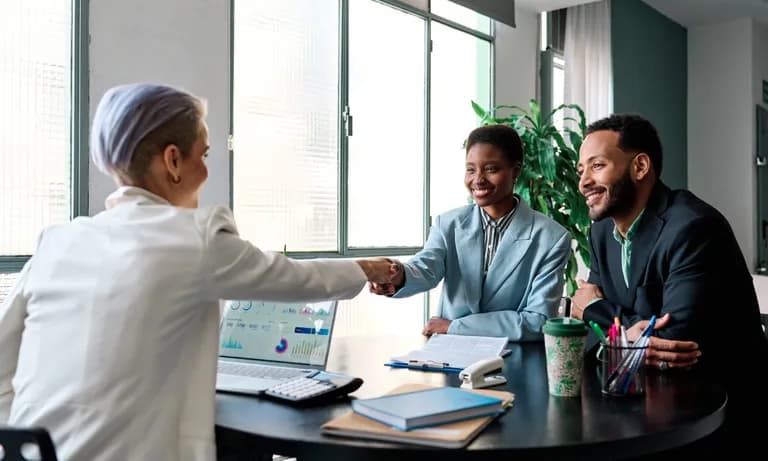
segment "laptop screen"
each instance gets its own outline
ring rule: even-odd
[[[220,331],[220,357],[243,358],[287,364],[324,366],[327,359],[336,311],[337,301],[329,301],[313,303],[275,303],[256,301],[227,301]]]

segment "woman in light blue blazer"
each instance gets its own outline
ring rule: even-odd
[[[562,295],[564,278],[563,271],[569,255],[571,236],[563,227],[544,215],[531,209],[514,191],[515,182],[522,168],[523,152],[521,140],[513,128],[502,125],[491,125],[478,128],[471,132],[466,143],[466,172],[464,181],[475,203],[448,212],[437,217],[423,249],[401,267],[391,284],[371,284],[371,292],[398,298],[409,296],[432,289],[444,279],[438,317],[431,318],[422,332],[426,335],[437,333],[507,337],[509,341],[530,341],[542,339],[542,327]]]

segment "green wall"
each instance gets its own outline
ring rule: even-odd
[[[664,150],[663,181],[672,188],[685,188],[687,184],[687,33],[685,28],[663,15],[640,0],[612,0],[611,4],[614,113],[632,112],[641,114],[652,122],[659,132]]]

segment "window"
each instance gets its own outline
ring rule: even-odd
[[[288,0],[284,1],[249,0],[235,2],[234,26],[233,93],[233,130],[235,144],[233,162],[233,208],[241,234],[263,249],[309,252],[338,252],[338,98],[338,5],[336,1]]]
[[[565,103],[565,69],[566,63],[564,57],[565,32],[567,9],[561,9],[549,12],[541,12],[540,17],[541,70],[541,111],[547,113]],[[553,116],[553,123],[560,131],[564,128],[564,111],[560,111]]]
[[[470,104],[474,100],[487,107],[492,103],[492,51],[491,20],[448,1],[348,0],[235,0],[233,34],[233,208],[241,234],[264,250],[285,251],[294,258],[388,256],[406,260],[422,247],[432,216],[469,203],[463,183],[464,165],[463,140],[478,123]],[[398,301],[364,293],[341,304],[336,335],[371,334],[414,334],[428,313],[425,294]]]
[[[34,251],[39,232],[47,226],[67,222],[72,216],[88,212],[81,186],[86,185],[83,160],[74,146],[82,139],[81,122],[73,116],[79,107],[84,83],[72,62],[82,62],[84,46],[80,45],[86,29],[81,0],[9,0],[3,3],[4,12],[0,17],[0,102],[0,188],[0,270],[0,300],[5,297],[15,278],[15,274]],[[87,111],[77,111],[84,119],[87,133]]]
[[[369,0],[351,0],[350,5],[350,45],[349,106],[354,118],[353,133],[349,138],[349,187],[349,247],[368,248],[393,246],[402,247],[419,247],[423,241],[423,209],[425,116],[425,22],[423,18],[401,12],[386,5]],[[395,226],[394,212],[397,217]]]

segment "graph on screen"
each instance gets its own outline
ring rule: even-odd
[[[304,303],[272,303],[257,301],[228,301],[221,324],[220,341],[220,355],[224,356],[300,364],[324,365],[329,347],[332,327],[335,317],[336,302]]]

